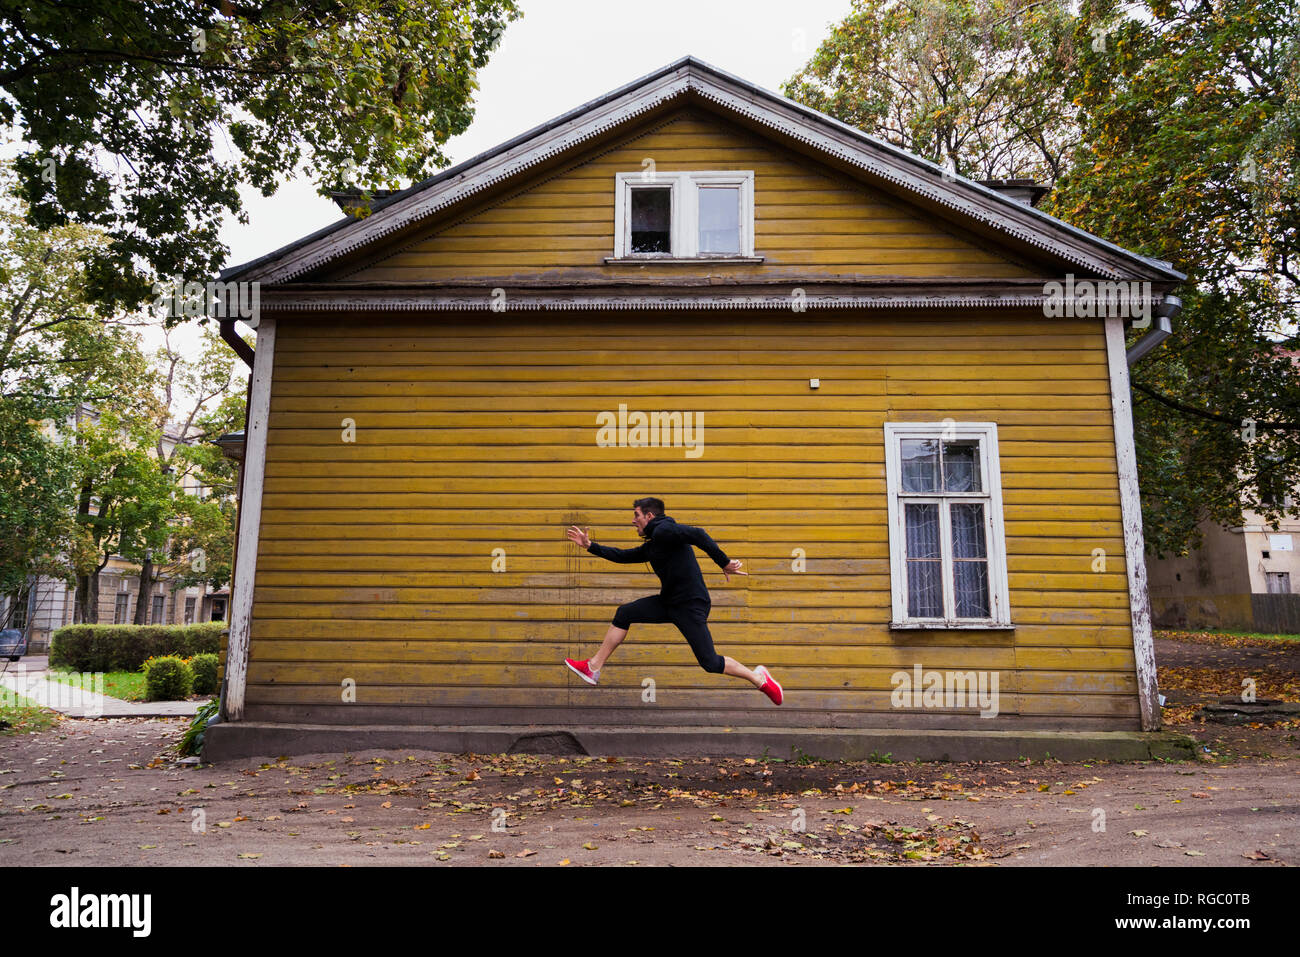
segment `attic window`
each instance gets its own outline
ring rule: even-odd
[[[701,259],[738,262],[762,262],[753,252],[753,171],[722,171],[616,173],[615,230],[615,249],[608,261],[674,261]]]
[[[668,188],[652,187],[631,190],[630,251],[634,253],[671,253],[671,210],[672,190]]]
[[[737,186],[707,186],[699,189],[698,250],[703,254],[735,254],[740,252],[741,227],[740,222],[740,197],[741,189]]]

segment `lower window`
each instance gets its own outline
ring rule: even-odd
[[[940,423],[885,423],[893,625],[903,627],[993,627],[1010,626],[996,428],[992,423],[958,423],[951,420]]]

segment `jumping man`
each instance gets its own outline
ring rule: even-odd
[[[660,593],[619,606],[600,649],[592,658],[583,660],[565,659],[565,664],[591,685],[597,684],[601,668],[634,623],[673,623],[688,641],[701,667],[707,672],[733,675],[750,681],[779,706],[783,700],[783,690],[763,665],[751,670],[732,658],[716,654],[706,622],[712,605],[692,545],[706,552],[729,579],[731,573],[745,575],[738,560],[731,560],[702,528],[680,525],[664,513],[664,502],[656,498],[642,498],[634,502],[633,523],[645,543],[633,549],[618,549],[594,543],[585,531],[574,525],[567,530],[567,537],[593,554],[616,563],[649,562],[662,583]]]

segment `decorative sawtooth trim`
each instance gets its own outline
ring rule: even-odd
[[[662,299],[622,297],[544,298],[492,300],[489,295],[478,297],[433,297],[396,299],[385,297],[347,296],[343,294],[326,298],[288,297],[262,302],[261,310],[275,312],[298,311],[330,312],[367,311],[488,311],[495,312],[617,310],[683,310],[770,309],[793,310],[794,302],[789,295],[777,297],[711,297]],[[1043,307],[1050,299],[1044,296],[988,297],[880,296],[809,296],[798,303],[805,308],[920,308]],[[1153,297],[1147,301],[1154,306],[1158,301]]]
[[[654,109],[666,102],[679,96],[689,88],[688,75],[675,79],[650,97],[614,110],[604,118],[585,128],[567,133],[554,142],[522,158],[517,158],[496,172],[451,188],[439,198],[425,204],[418,202],[419,193],[410,197],[410,208],[401,213],[394,213],[392,221],[386,226],[366,231],[339,245],[334,253],[335,257],[345,255],[429,217],[446,208],[512,177],[577,145],[597,137],[632,118]],[[281,272],[271,274],[265,281],[280,283],[292,280],[320,266],[307,256],[305,262]]]
[[[699,95],[805,144],[818,148],[852,165],[983,223],[1003,231],[1028,244],[1059,256],[1076,265],[1104,272],[1111,278],[1120,278],[1121,273],[1080,256],[1067,247],[1046,241],[1013,224],[991,217],[973,203],[956,201],[935,190],[923,181],[898,175],[887,165],[857,149],[844,148],[834,139],[807,134],[795,122],[784,117],[778,122],[771,113],[748,108],[749,101],[730,93],[722,94],[714,88],[701,85],[692,76],[690,86]]]

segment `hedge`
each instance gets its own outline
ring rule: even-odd
[[[49,663],[52,668],[68,668],[79,672],[138,671],[147,658],[173,655],[188,659],[196,654],[219,653],[222,631],[228,626],[225,621],[187,625],[70,625],[57,629],[52,636]]]

